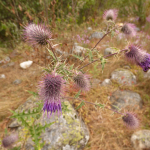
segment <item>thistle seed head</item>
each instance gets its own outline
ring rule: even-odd
[[[136,29],[135,31],[136,27],[134,24],[128,23],[126,23],[122,26],[121,31],[128,37],[132,37],[136,36]]]
[[[90,89],[90,80],[89,75],[83,74],[84,73],[79,72],[73,79],[75,83],[76,87],[84,91],[89,91]]]
[[[133,45],[131,45],[128,47],[129,51],[125,53],[126,58],[130,61],[140,66],[140,68],[141,66],[144,72],[145,70],[145,72],[149,70],[150,66],[150,54],[147,53],[142,50],[137,46]]]
[[[44,46],[48,44],[48,40],[52,38],[52,33],[50,31],[45,25],[41,24],[37,25],[32,23],[32,24],[27,25],[24,30],[24,33],[23,33],[25,41],[32,45],[33,46],[38,46],[36,45]]]
[[[12,147],[12,146],[18,139],[18,134],[16,133],[12,133],[12,134],[7,136],[3,138],[2,143],[2,144],[4,148],[8,148]]]
[[[115,21],[118,15],[118,10],[116,9],[108,9],[110,10],[106,10],[103,15],[103,19],[108,21],[109,20]]]
[[[64,86],[64,82],[63,78],[59,75],[57,75],[54,73],[50,74],[46,74],[43,78],[41,82],[39,84],[39,95],[42,100],[44,100],[44,104],[43,109],[45,113],[46,110],[48,114],[49,112],[51,115],[53,111],[55,114],[56,110],[57,112],[61,111],[61,103],[60,96],[63,91]]]
[[[139,121],[135,114],[127,112],[127,114],[126,112],[122,118],[124,123],[127,127],[128,127],[132,129],[138,128],[139,126]]]

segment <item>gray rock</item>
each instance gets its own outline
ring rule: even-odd
[[[12,67],[16,64],[13,62],[11,62],[7,64],[9,67]]]
[[[94,32],[89,38],[90,40],[94,38],[99,39],[101,39],[103,37],[104,33],[102,32]]]
[[[89,132],[87,127],[81,119],[79,118],[77,113],[68,101],[65,101],[65,105],[67,105],[70,111],[64,112],[62,113],[64,114],[59,117],[55,116],[51,116],[49,119],[45,113],[44,118],[43,115],[37,120],[36,119],[36,123],[39,123],[43,125],[46,123],[56,122],[54,124],[49,127],[46,128],[43,132],[40,137],[42,142],[45,143],[44,148],[43,146],[42,150],[82,150],[85,146],[87,143],[89,139]],[[21,111],[21,113],[24,109],[26,111],[29,109],[34,109],[32,108],[37,106],[36,105],[37,99],[32,97],[30,98],[29,98],[27,102],[20,106],[17,111]],[[33,142],[30,137],[29,137],[26,142],[26,150],[34,150],[33,143]],[[25,134],[23,127],[18,129],[19,135],[22,135],[23,138]],[[16,123],[15,126],[17,126]]]
[[[13,81],[14,82],[12,83],[17,85],[21,83],[22,81],[19,79],[15,79],[17,80]]]
[[[110,99],[112,106],[112,108],[115,108],[113,109],[117,108],[122,109],[126,107],[130,108],[134,109],[133,108],[137,109],[142,107],[142,101],[141,97],[138,93],[130,91],[125,91],[127,90],[121,91],[122,90],[118,90],[116,91],[111,95]]]
[[[140,28],[136,27],[135,29],[138,33],[140,30]]]
[[[5,74],[0,74],[0,79],[5,79],[6,78]]]
[[[135,150],[150,150],[150,130],[141,130],[136,132],[132,135],[131,140],[132,144],[133,143]]]
[[[91,83],[93,84],[91,84],[92,88],[96,88],[99,84],[100,86],[100,82],[102,82],[98,79],[93,79]]]
[[[85,48],[78,45],[78,43],[74,43],[73,50],[72,48],[71,54],[74,54],[80,56],[85,53],[86,49]]]
[[[136,84],[136,76],[130,71],[129,70],[120,68],[121,69],[117,69],[111,73],[111,80],[115,80],[116,81],[120,84],[130,86]]]
[[[144,71],[144,78],[146,78],[150,79],[150,70],[149,70],[145,73]]]
[[[101,86],[107,86],[112,84],[111,80],[109,79],[105,79],[101,84]]]
[[[113,54],[114,53],[114,49],[110,48],[106,48],[104,51],[104,55],[106,56],[107,55]]]
[[[92,27],[88,27],[87,30],[91,31],[92,29]]]

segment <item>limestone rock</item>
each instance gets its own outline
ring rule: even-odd
[[[136,76],[130,71],[126,69],[117,69],[111,73],[111,80],[115,80],[116,81],[120,84],[130,86],[136,84]]]
[[[5,79],[6,78],[5,74],[0,74],[0,79]]]
[[[74,43],[73,49],[72,49],[71,53],[76,55],[80,56],[85,53],[86,49],[85,48],[78,45],[78,43]]]
[[[141,130],[136,132],[132,135],[131,140],[132,144],[133,143],[135,150],[150,150],[150,130]]]
[[[26,69],[30,67],[32,65],[33,61],[27,61],[20,63],[20,67],[24,69]]]
[[[110,48],[106,48],[104,51],[104,55],[109,55],[114,53],[114,49]]]
[[[13,84],[17,85],[21,83],[22,81],[19,79],[15,79],[17,80],[13,81]]]
[[[126,107],[134,109],[134,108],[137,109],[142,107],[142,101],[141,97],[138,93],[131,91],[123,90],[125,91],[118,90],[113,93],[112,94],[110,98],[111,104],[112,104],[112,108],[114,108],[115,110],[116,107],[120,109],[126,108]]]
[[[112,83],[110,79],[106,79],[102,82],[101,86],[107,86],[112,84]]]
[[[144,78],[146,78],[150,79],[150,70],[149,70],[145,73],[144,71]]]
[[[45,143],[44,148],[43,146],[42,150],[82,150],[87,143],[89,139],[89,131],[87,127],[81,119],[82,118],[79,118],[77,113],[68,101],[65,101],[65,105],[67,105],[69,110],[70,111],[65,112],[59,117],[55,116],[51,116],[49,119],[45,113],[44,118],[43,115],[37,120],[36,119],[36,123],[39,123],[43,125],[46,123],[56,122],[54,124],[49,127],[46,128],[43,132],[40,137],[42,142]],[[23,108],[26,112],[29,109],[34,109],[32,108],[36,106],[37,99],[31,97],[26,103],[19,107],[19,111],[23,111]],[[34,150],[33,143],[32,139],[29,137],[26,142],[26,144],[25,146],[26,150]],[[24,137],[24,129],[20,127],[19,126],[18,132],[19,130],[19,135],[23,135],[21,136]]]
[[[94,38],[99,39],[101,39],[103,37],[104,33],[102,32],[94,32],[89,38],[90,40]]]

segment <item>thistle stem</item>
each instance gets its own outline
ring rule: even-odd
[[[113,28],[112,30],[108,31],[107,31],[109,29],[107,27],[107,30],[105,30],[108,32],[103,35],[103,36],[96,44],[91,50],[92,52],[102,40],[113,30],[117,27]],[[85,61],[88,56],[86,56],[82,62],[81,63],[81,64]]]
[[[52,46],[51,47],[51,43],[48,41],[46,42],[48,42],[53,53],[57,61],[58,61],[57,57]]]
[[[127,51],[129,49],[124,49],[122,50],[121,50],[118,52],[108,55],[107,55],[102,58],[106,58],[117,54],[124,51]],[[79,70],[80,70],[93,63],[100,60],[100,58],[95,60],[94,60],[91,62],[79,68]]]
[[[62,97],[65,98],[75,99],[81,101],[82,101],[89,104],[97,106],[101,107],[99,105],[94,103],[83,100],[79,98],[69,97]],[[114,110],[110,108],[109,108],[106,106],[102,104],[101,104],[103,107],[104,108],[112,111],[119,114],[124,115],[124,114],[117,111],[118,110]]]

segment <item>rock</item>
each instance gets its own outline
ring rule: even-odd
[[[24,69],[26,69],[30,67],[32,65],[33,61],[27,61],[20,63],[20,67]]]
[[[100,82],[102,82],[98,79],[93,79],[92,82],[91,87],[94,88],[96,88],[99,84],[100,86]]]
[[[16,64],[13,62],[11,62],[7,64],[9,67],[12,67]]]
[[[7,56],[4,60],[6,64],[7,63],[10,62],[10,58],[8,57]]]
[[[137,109],[142,107],[142,101],[141,97],[138,93],[130,91],[124,90],[125,91],[118,90],[113,93],[112,94],[110,98],[111,104],[112,104],[112,108],[114,108],[115,110],[116,107],[120,109],[122,109],[126,107],[130,108],[134,108]]]
[[[114,49],[110,48],[106,48],[104,51],[104,55],[106,56],[107,55],[113,54],[114,53]]]
[[[73,49],[72,49],[71,53],[76,55],[81,56],[84,52],[85,54],[86,49],[84,47],[78,46],[78,43],[74,43]]]
[[[105,79],[101,84],[101,86],[107,86],[112,84],[111,80],[109,79]]]
[[[133,143],[135,150],[150,150],[150,130],[142,130],[135,132],[131,137],[131,142]]]
[[[62,58],[66,58],[69,54],[66,52],[61,51],[60,49],[57,49],[55,50],[57,54],[62,56]]]
[[[75,110],[68,101],[63,102],[68,106],[69,111],[63,112],[63,116],[62,114],[58,119],[57,115],[55,116],[51,116],[49,119],[45,113],[44,117],[43,114],[38,120],[37,118],[36,123],[39,123],[43,125],[46,123],[50,123],[55,121],[55,123],[49,127],[46,128],[43,132],[40,137],[42,142],[45,143],[44,148],[43,146],[42,150],[82,150],[85,146],[87,143],[89,139],[89,131],[87,127],[84,123],[78,116],[77,112]],[[30,97],[24,104],[19,107],[16,111],[21,111],[21,113],[24,109],[26,113],[29,109],[32,110],[36,105],[37,99],[33,97]],[[33,142],[29,136],[25,144],[26,150],[34,150],[33,143]],[[25,133],[23,128],[21,127],[18,128],[19,135],[22,135],[22,138],[26,137],[24,135]],[[18,126],[19,123],[17,124],[14,119],[13,122],[8,126],[11,127]]]
[[[17,85],[21,83],[22,81],[19,79],[15,79],[17,80],[13,81],[14,82],[12,83]]]
[[[0,79],[5,79],[6,78],[5,74],[0,74]]]
[[[88,27],[87,30],[90,31],[92,30],[92,27]]]
[[[90,40],[94,38],[99,39],[101,39],[103,37],[104,33],[102,32],[94,32],[89,38]]]
[[[145,73],[144,71],[144,78],[146,78],[150,79],[150,70],[149,70]]]
[[[111,80],[115,80],[116,81],[120,84],[130,86],[136,84],[136,76],[130,71],[126,69],[124,69],[120,68],[122,69],[117,69],[111,73]]]

